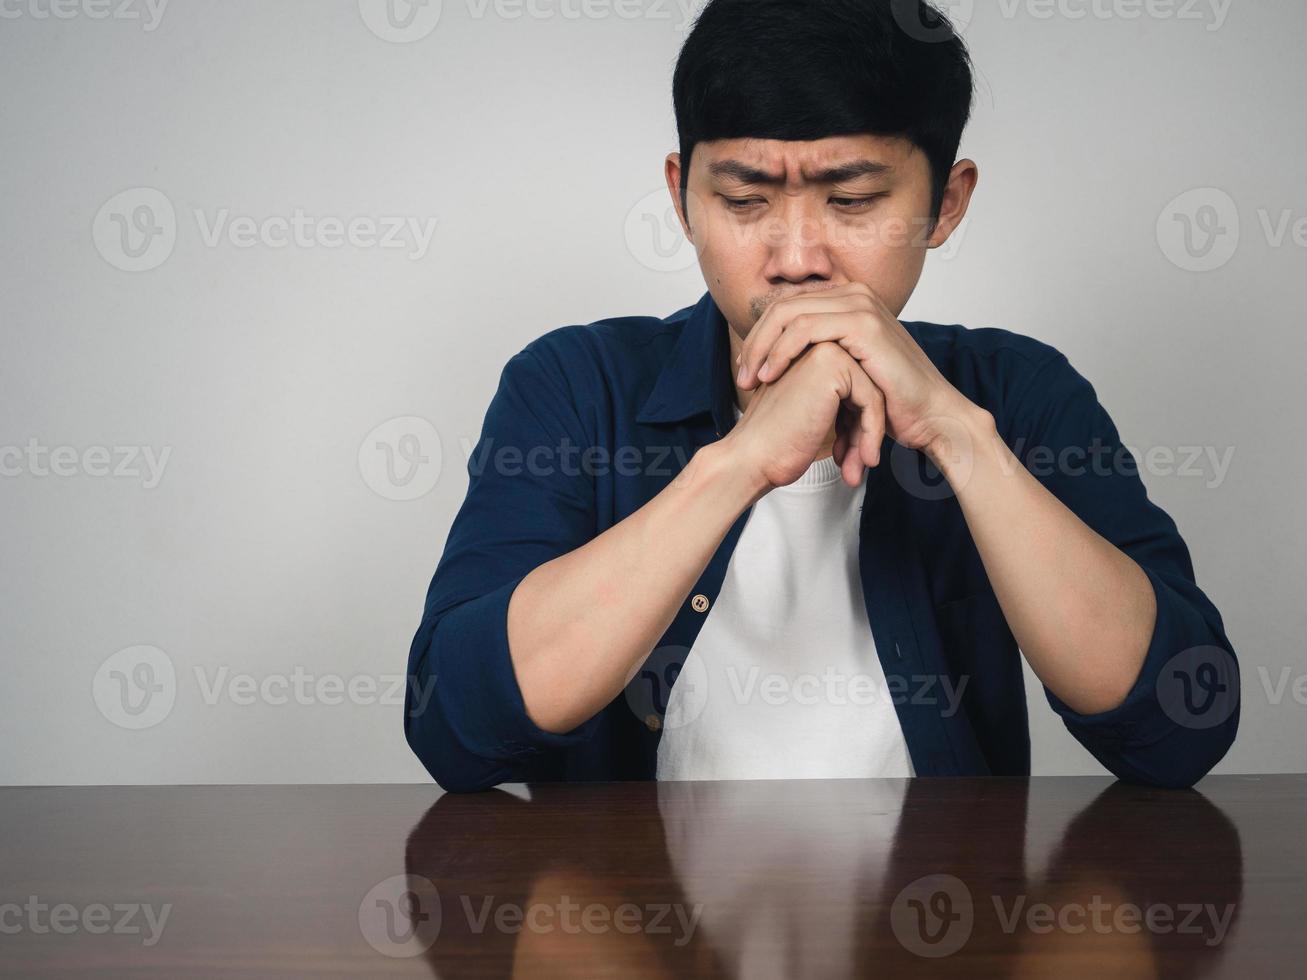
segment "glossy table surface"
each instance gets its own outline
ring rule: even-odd
[[[1096,778],[954,779],[536,785],[455,797],[425,785],[0,789],[0,971],[20,975],[222,976],[397,975],[453,977],[845,977],[862,976],[1165,977],[1302,975],[1307,950],[1307,776],[1209,777],[1194,791],[1150,791]]]

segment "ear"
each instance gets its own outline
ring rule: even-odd
[[[684,234],[688,240],[694,243],[688,220],[688,215],[683,212],[680,187],[681,173],[681,160],[679,152],[672,152],[667,157],[665,163],[665,180]],[[689,196],[687,191],[687,201]]]
[[[949,176],[941,203],[940,212],[937,222],[928,242],[928,247],[934,249],[944,244],[962,221],[966,215],[972,195],[978,183],[978,166],[971,159],[963,159],[954,164]]]

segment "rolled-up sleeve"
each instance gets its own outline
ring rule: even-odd
[[[1095,716],[1078,714],[1045,688],[1047,698],[1074,737],[1116,776],[1127,781],[1166,786],[1190,786],[1208,772],[1222,757],[1233,742],[1239,719],[1239,675],[1234,650],[1225,632],[1221,614],[1197,584],[1189,552],[1172,518],[1148,498],[1134,459],[1088,381],[1059,352],[1042,365],[1032,377],[1013,414],[1010,445],[1029,471],[1090,527],[1136,561],[1146,575],[1156,598],[1156,623],[1139,676],[1121,705]]]
[[[562,750],[588,739],[596,718],[565,734],[550,733],[536,726],[526,712],[510,656],[507,633],[507,608],[514,589],[533,569],[584,544],[595,535],[594,481],[581,464],[581,454],[589,443],[558,359],[535,342],[506,364],[468,463],[469,485],[427,593],[422,619],[410,648],[405,713],[405,739],[435,780],[448,791],[475,791],[501,783],[543,778]]]

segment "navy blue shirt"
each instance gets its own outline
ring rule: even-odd
[[[653,779],[668,691],[721,586],[728,561],[750,511],[741,513],[632,684],[598,714],[565,735],[543,731],[527,716],[510,658],[506,622],[509,599],[519,582],[536,567],[577,548],[638,510],[666,487],[698,449],[723,437],[735,423],[727,323],[709,293],[696,304],[664,318],[626,317],[560,328],[540,337],[507,362],[468,465],[469,485],[427,593],[424,612],[409,653],[405,732],[409,744],[437,782],[450,791],[473,791],[509,781]],[[1170,516],[1149,500],[1130,455],[1091,386],[1056,348],[1002,329],[905,322],[904,327],[956,389],[992,414],[999,434],[1031,473],[1083,521],[1139,563],[1156,592],[1156,625],[1139,678],[1121,706],[1099,715],[1080,715],[1044,691],[1074,737],[1110,771],[1125,780],[1168,786],[1190,786],[1219,760],[1232,742],[1238,722],[1238,672],[1219,612],[1196,584],[1189,552]],[[932,463],[886,437],[879,466],[868,470],[860,524],[859,562],[869,625],[917,775],[1029,775],[1030,750],[1021,654],[999,606],[956,498]]]

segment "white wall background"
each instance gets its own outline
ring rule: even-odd
[[[407,33],[385,29],[384,0],[125,0],[24,0],[0,3],[0,314],[5,348],[0,365],[0,596],[0,782],[17,784],[401,781],[427,778],[402,741],[400,708],[391,699],[448,526],[466,490],[465,460],[505,359],[555,326],[626,314],[665,315],[698,299],[705,287],[690,252],[658,249],[639,208],[662,218],[661,160],[675,145],[669,77],[688,24],[683,0],[451,0],[421,8]],[[1307,770],[1302,418],[1307,196],[1302,176],[1307,9],[1294,0],[1142,5],[1125,0],[955,3],[978,67],[980,100],[963,148],[983,172],[966,235],[950,258],[936,253],[905,317],[1016,329],[1058,346],[1091,381],[1132,448],[1235,450],[1227,472],[1168,473],[1164,455],[1144,477],[1151,495],[1176,518],[1243,663],[1242,734],[1220,772]],[[1031,702],[1037,773],[1097,771],[1039,698]],[[431,432],[395,418],[429,419],[444,451],[403,488],[388,481],[377,441],[432,451]],[[1222,223],[1204,272],[1188,270],[1175,210]],[[436,224],[428,248],[408,229],[395,249],[366,242],[366,219]],[[150,682],[163,691],[137,716],[123,711],[113,670]],[[136,259],[124,251],[117,223],[164,229]],[[276,222],[299,211],[309,242],[282,247]],[[331,248],[331,220],[354,223],[355,241]],[[356,684],[342,704],[314,682]]]

